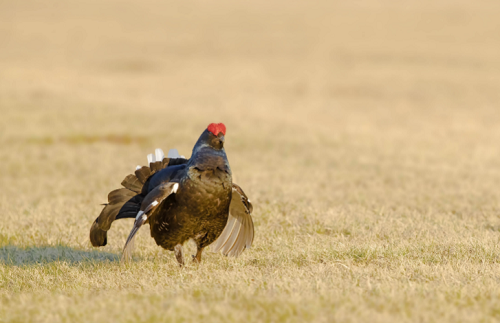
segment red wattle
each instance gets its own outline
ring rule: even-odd
[[[207,127],[208,131],[209,131],[216,136],[221,132],[222,132],[225,137],[226,132],[226,128],[224,124],[222,123],[217,123],[219,124],[213,123],[212,123]]]

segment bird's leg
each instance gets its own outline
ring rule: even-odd
[[[192,258],[193,256],[193,262],[198,263],[202,262],[201,261],[201,256],[204,248],[202,247],[198,247],[197,252],[195,257],[193,254]]]
[[[183,252],[183,248],[181,244],[179,244],[174,247],[174,251],[175,255],[180,267],[184,266]]]

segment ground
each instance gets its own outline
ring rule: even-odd
[[[491,322],[500,320],[500,21],[499,1],[227,1],[2,0],[0,10],[0,322],[197,322]],[[256,234],[253,247],[235,259],[205,251],[202,264],[179,269],[173,254],[156,246],[147,229],[139,231],[133,262],[127,266],[118,262],[124,242],[132,226],[132,219],[114,223],[105,248],[92,248],[87,235],[108,194],[156,148],[176,148],[187,157],[199,135],[210,122],[223,122],[227,125],[226,149],[236,181],[253,201]],[[188,244],[188,255],[194,252],[194,245]]]

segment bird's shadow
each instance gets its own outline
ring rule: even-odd
[[[70,247],[61,245],[55,246],[39,246],[22,248],[12,245],[8,245],[0,247],[0,264],[15,266],[22,266],[38,264],[45,264],[57,262],[65,262],[73,265],[83,263],[118,263],[120,260],[120,256],[112,253],[97,251],[87,251],[75,249]]]

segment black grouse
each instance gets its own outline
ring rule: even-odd
[[[182,158],[174,148],[165,159],[161,149],[156,149],[155,154],[148,155],[149,166],[137,167],[135,174],[128,175],[121,183],[123,187],[109,193],[108,202],[92,225],[90,231],[90,239],[93,246],[104,246],[107,242],[107,233],[113,221],[124,218],[135,218],[134,226],[124,246],[123,260],[130,259],[135,234],[145,223],[149,223],[151,235],[159,246],[174,252],[180,266],[184,264],[182,247],[185,241],[193,239],[197,246],[197,253],[192,260],[200,262],[203,249],[214,242],[212,250],[216,252],[221,251],[224,255],[236,257],[253,244],[254,228],[251,214],[253,207],[242,189],[232,182],[232,174],[224,148],[226,128],[222,123],[212,123],[201,135],[195,145],[190,159]]]

